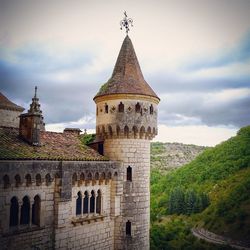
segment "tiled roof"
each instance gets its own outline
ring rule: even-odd
[[[41,139],[41,146],[32,146],[24,141],[19,137],[19,133],[18,129],[12,128],[0,127],[0,160],[47,160],[84,161],[100,161],[107,160],[107,158],[99,154],[96,151],[81,143],[80,137],[71,133],[61,133],[42,131],[40,135]]]
[[[17,105],[12,102],[0,92],[0,109],[3,109],[14,110],[22,112],[25,109],[22,107]]]
[[[129,37],[127,35],[124,40],[117,59],[112,75],[108,82],[103,85],[102,86],[97,94],[94,99],[100,96],[116,94],[135,94],[151,96],[155,97],[159,99],[159,98],[156,94],[144,79],[133,45]]]

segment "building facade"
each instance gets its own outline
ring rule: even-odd
[[[149,249],[150,199],[149,183],[150,173],[150,141],[157,133],[157,105],[160,100],[144,79],[130,38],[126,36],[124,40],[111,77],[108,82],[101,87],[94,99],[96,106],[96,141],[89,147],[82,144],[79,129],[65,129],[63,133],[47,132],[44,128],[43,118],[36,92],[32,102],[29,111],[21,115],[19,128],[0,126],[0,239],[2,249]]]

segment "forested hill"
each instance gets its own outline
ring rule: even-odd
[[[170,143],[152,142],[151,145],[151,169],[158,169],[162,172],[169,171],[182,166],[185,164],[189,163],[191,161],[207,148],[208,147],[201,146],[184,144],[180,143]]]
[[[240,129],[236,136],[220,144],[213,148],[208,148],[194,160],[186,165],[165,175],[156,171],[152,171],[151,182],[151,249],[216,249],[204,247],[203,243],[198,242],[190,233],[191,227],[198,227],[207,229],[217,234],[226,236],[233,239],[246,241],[250,234],[250,126]]]

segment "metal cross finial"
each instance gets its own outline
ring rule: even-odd
[[[130,32],[129,26],[131,25],[133,28],[133,20],[131,18],[127,18],[127,14],[125,10],[124,15],[126,16],[123,18],[124,19],[120,21],[120,27],[121,25],[120,29],[122,30],[124,26],[126,30],[127,35],[129,30]]]

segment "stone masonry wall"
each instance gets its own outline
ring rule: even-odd
[[[19,111],[10,110],[0,109],[0,126],[11,127],[19,128],[19,115],[22,113]]]
[[[123,195],[121,201],[121,217],[117,218],[115,225],[115,249],[149,249],[149,236],[150,214],[150,192],[149,188],[150,168],[150,140],[120,139],[119,140],[113,139],[106,139],[104,143],[104,154],[110,157],[111,161],[115,159],[123,162],[123,170],[124,174],[123,179]],[[131,236],[126,235],[126,222],[129,220],[132,226],[131,231]],[[132,169],[132,180],[128,182],[126,172],[129,165]]]
[[[120,214],[120,204],[113,201],[122,199],[117,192],[121,176],[121,170],[119,164],[112,162],[71,162],[49,161],[0,161],[0,240],[2,249],[109,249],[114,249],[114,223],[116,219]],[[13,227],[9,226],[10,201],[13,196],[17,197],[20,210],[22,203],[22,198],[27,195],[32,206],[34,196],[38,195],[41,199],[41,204],[40,225],[20,225]],[[91,214],[87,216],[76,215],[76,195],[79,191],[83,192],[86,190],[102,191],[102,208],[100,214]],[[21,184],[17,186],[16,181],[17,174],[20,176]],[[38,186],[36,178],[39,173],[41,176],[41,182]],[[31,178],[31,184],[27,184],[27,173]],[[9,179],[9,185],[6,185],[6,175]],[[49,182],[47,177],[48,173],[50,175]]]

